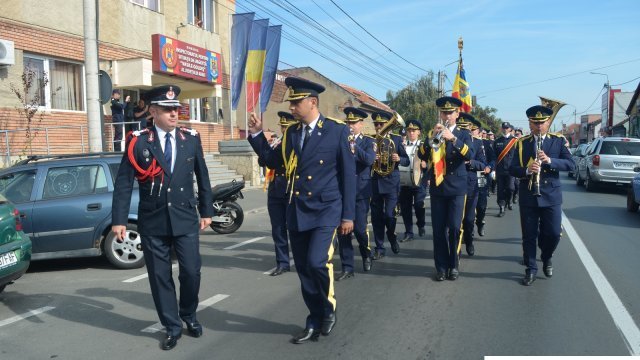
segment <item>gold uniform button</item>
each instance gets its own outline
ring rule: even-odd
[[[308,180],[312,180],[312,176],[309,175],[307,178]]]
[[[296,180],[299,179],[299,175],[296,175],[295,178]]]
[[[299,195],[299,191],[296,191],[295,194],[297,197]]]
[[[320,160],[319,163],[322,164],[324,163],[323,160]]]
[[[307,195],[310,196],[312,195],[312,192],[308,192]]]

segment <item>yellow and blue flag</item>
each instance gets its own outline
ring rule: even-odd
[[[468,83],[467,83],[463,66],[462,58],[460,58],[459,63],[458,70],[455,79],[453,87],[452,96],[461,100],[462,102],[461,111],[465,112],[470,113],[472,109],[472,99]]]

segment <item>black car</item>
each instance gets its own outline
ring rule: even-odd
[[[111,213],[113,185],[123,153],[99,153],[75,155],[30,157],[9,168],[0,171],[0,193],[12,202],[22,215],[22,224],[25,232],[32,240],[32,260],[94,256],[104,255],[116,268],[137,268],[144,265],[144,261],[140,237],[136,230],[137,214],[139,198],[138,191],[133,191],[125,240],[119,242],[111,231]]]

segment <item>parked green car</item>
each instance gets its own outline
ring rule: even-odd
[[[20,214],[14,206],[4,196],[0,195],[0,293],[4,290],[5,286],[23,275],[27,270],[30,265],[32,244],[30,238],[23,232]]]

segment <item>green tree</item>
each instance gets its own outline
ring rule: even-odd
[[[438,93],[436,85],[434,85],[434,73],[430,72],[397,92],[387,91],[387,97],[388,105],[399,113],[405,120],[414,119],[418,120],[422,123],[423,129],[431,129],[435,124],[438,118],[438,110],[435,105],[435,101],[438,97]]]

